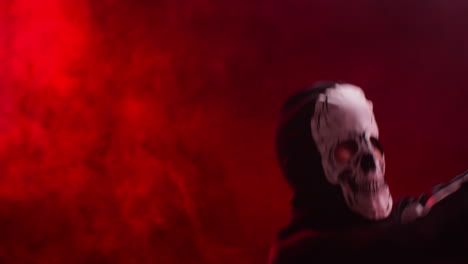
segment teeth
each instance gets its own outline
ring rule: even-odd
[[[351,180],[348,183],[352,190],[355,192],[374,193],[379,191],[385,184],[385,182],[383,181],[374,181],[358,182],[360,183]]]

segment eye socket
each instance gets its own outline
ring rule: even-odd
[[[348,163],[357,152],[359,147],[358,146],[357,142],[353,140],[349,140],[340,143],[336,146],[334,154],[337,162],[343,164]]]
[[[383,148],[378,139],[374,137],[371,137],[370,140],[374,149],[374,154],[378,155],[379,157],[383,156],[384,152]]]

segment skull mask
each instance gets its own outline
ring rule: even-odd
[[[373,112],[372,103],[366,99],[364,92],[359,87],[349,84],[336,84],[335,87],[329,88],[319,95],[315,108],[315,113],[311,121],[311,129],[314,140],[321,155],[322,165],[328,182],[335,185],[340,185],[347,205],[354,212],[368,219],[375,220],[386,218],[390,213],[393,203],[389,188],[384,178],[385,170],[385,163],[384,154],[378,140],[378,129]]]

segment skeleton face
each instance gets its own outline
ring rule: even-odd
[[[385,171],[385,163],[384,154],[378,140],[378,129],[373,112],[372,103],[366,99],[363,91],[358,87],[348,84],[338,84],[333,88],[327,89],[319,98],[316,104],[315,113],[311,121],[312,134],[322,158],[322,163],[328,182],[335,185],[340,185],[344,195],[346,203],[351,210],[369,219],[374,220],[386,218],[391,212],[393,201],[387,184],[384,177]]]

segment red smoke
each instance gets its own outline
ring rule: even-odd
[[[201,0],[157,1],[0,0],[0,263],[264,263],[276,231],[288,221],[289,191],[278,170],[273,149],[274,128],[280,105],[289,94],[318,80],[346,80],[362,86],[373,103],[387,155],[388,177],[395,196],[415,195],[465,170],[468,153],[467,131],[468,95],[466,70],[468,65],[466,3],[459,1],[427,1],[411,4],[406,1],[256,1],[205,1]]]

